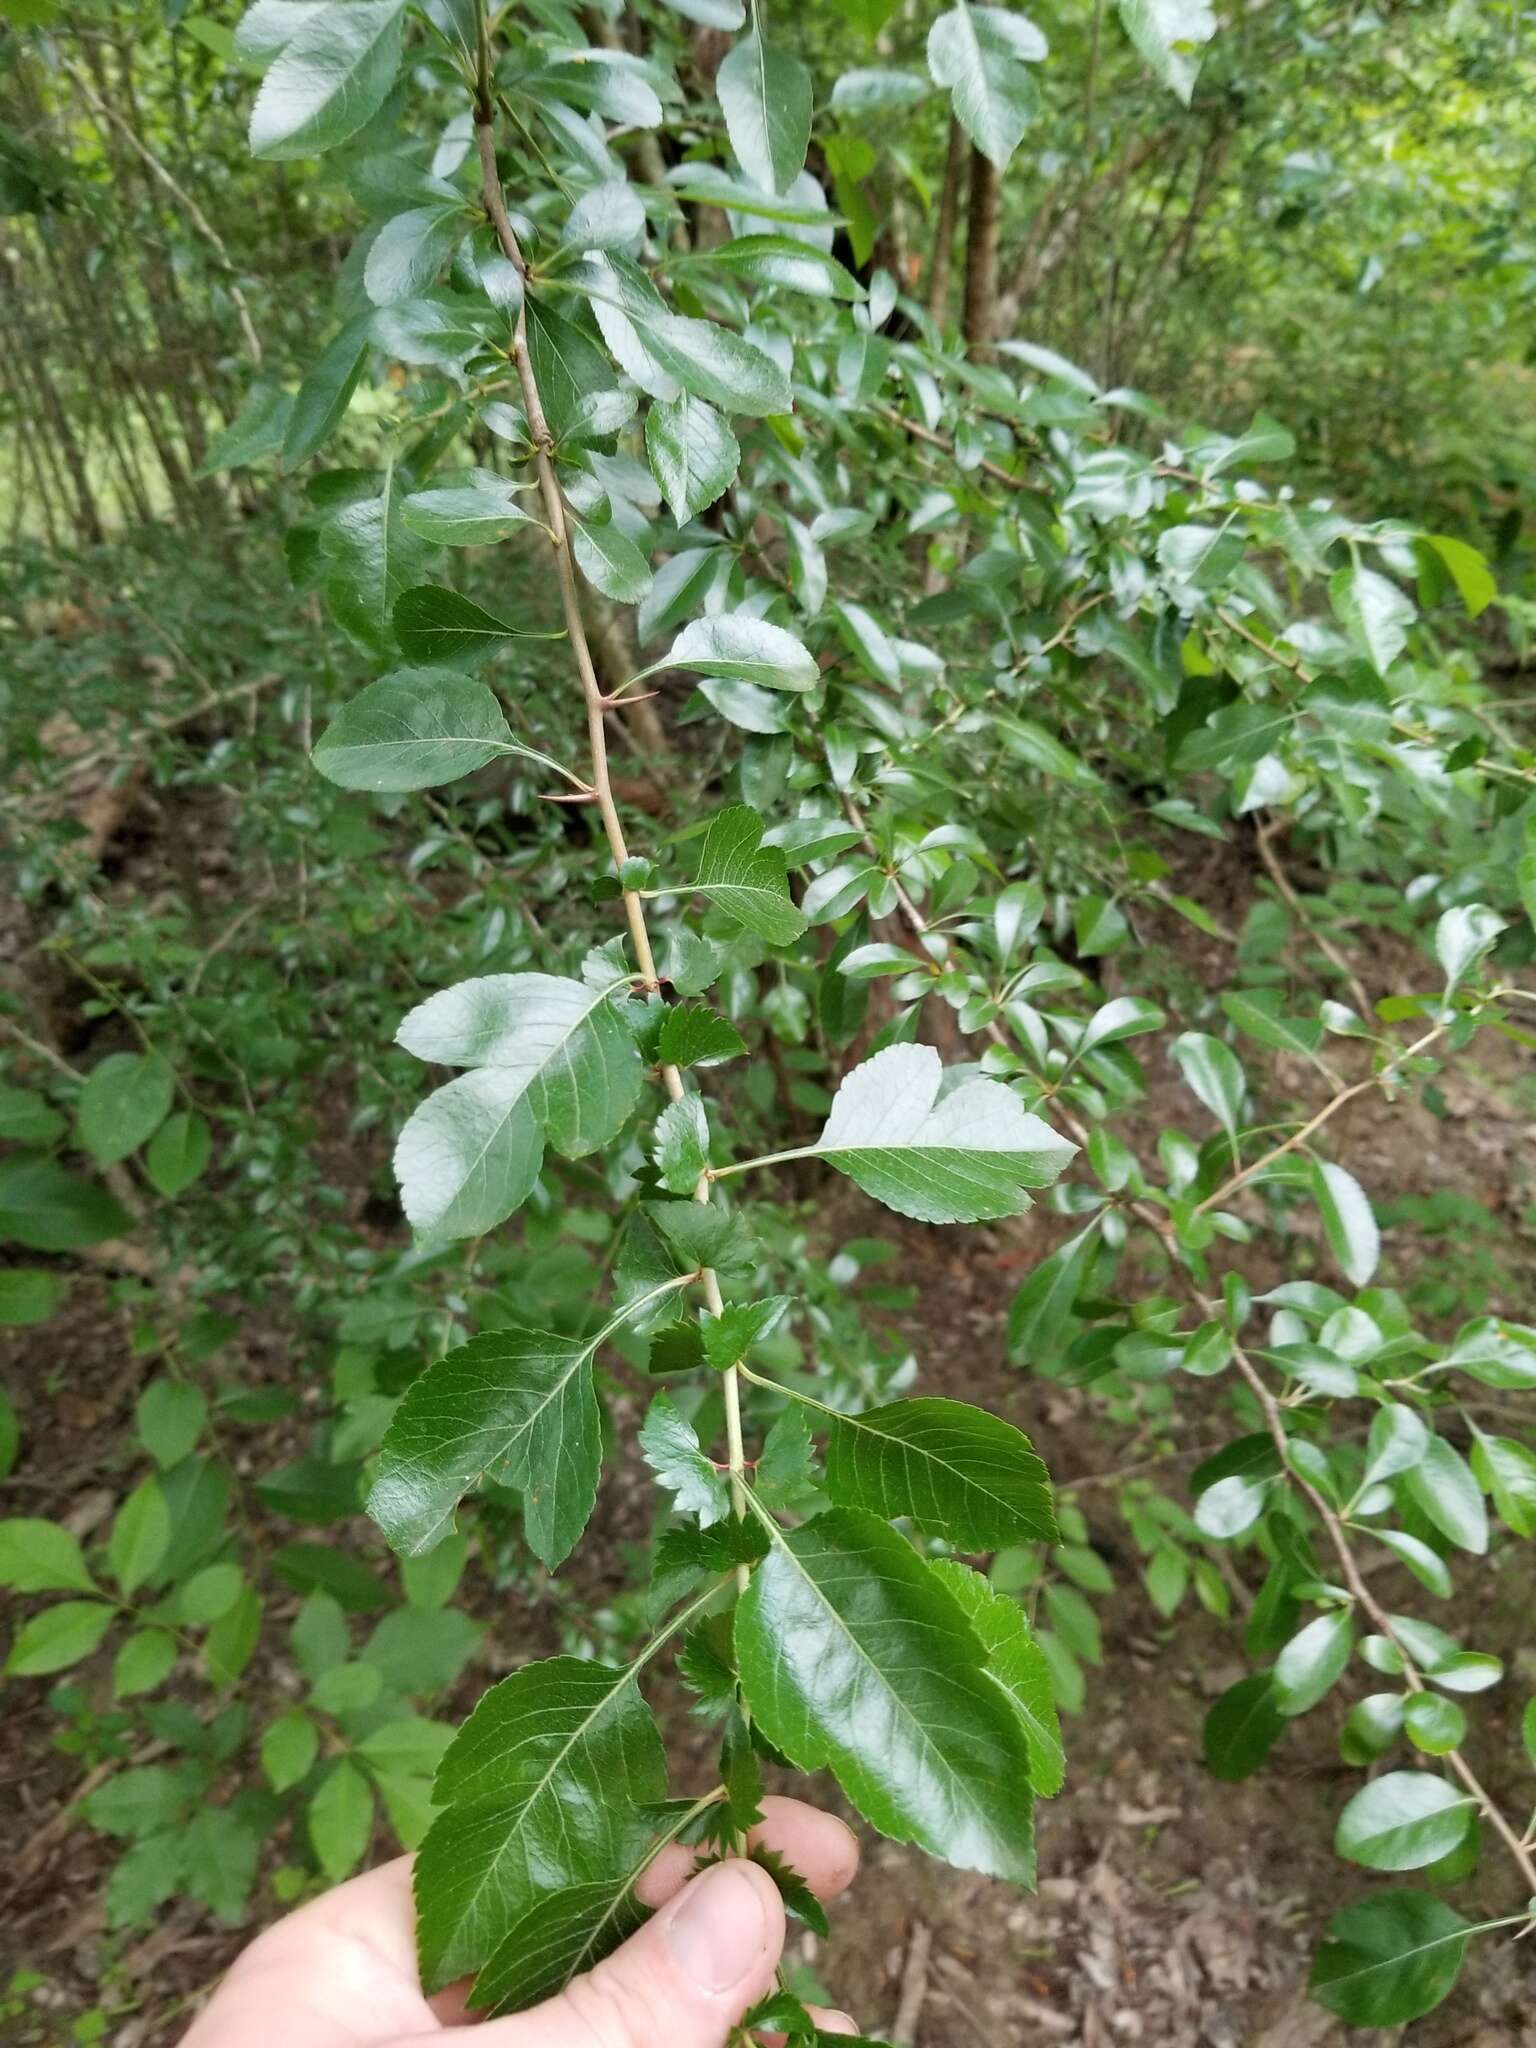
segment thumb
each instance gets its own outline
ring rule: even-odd
[[[573,1980],[559,1996],[521,2014],[483,2025],[475,2030],[475,2048],[725,2048],[732,2027],[773,1987],[785,1936],[784,1912],[776,1885],[759,1865],[741,1859],[714,1865],[694,1879],[624,1945],[590,1972]]]

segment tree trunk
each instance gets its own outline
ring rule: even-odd
[[[964,133],[958,121],[952,118],[949,124],[947,156],[931,258],[927,303],[930,315],[941,332],[946,323],[950,289],[950,274],[965,165],[966,146]]]
[[[1001,206],[1001,181],[996,167],[974,146],[970,153],[970,179],[963,326],[964,337],[970,354],[985,353],[993,340],[997,298],[997,259]]]

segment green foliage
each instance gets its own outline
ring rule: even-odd
[[[1536,1535],[1536,1459],[1476,1401],[1536,1387],[1536,1334],[1480,1300],[1454,1332],[1414,1294],[1351,1102],[1446,1109],[1445,1080],[1503,1044],[1527,1049],[1536,765],[1494,657],[1524,645],[1510,553],[1326,497],[1258,372],[1225,433],[1166,414],[1134,389],[1113,291],[1017,340],[998,296],[960,344],[943,271],[915,298],[917,221],[969,144],[1001,170],[1004,249],[1028,207],[1042,268],[1058,240],[1034,174],[1070,146],[1084,279],[1125,254],[1104,194],[1123,187],[1153,360],[1205,354],[1181,275],[1198,236],[1214,341],[1231,254],[1202,221],[1235,125],[1262,200],[1322,217],[1348,167],[1302,151],[1269,27],[1178,0],[1126,0],[1086,39],[1004,7],[850,5],[750,23],[731,0],[631,15],[639,46],[588,53],[574,15],[256,0],[235,47],[256,68],[250,143],[353,249],[333,283],[332,336],[273,327],[283,366],[226,409],[207,474],[282,461],[294,613],[272,596],[278,712],[248,734],[231,712],[259,663],[230,653],[215,579],[191,618],[146,574],[192,682],[144,743],[155,788],[239,809],[239,871],[272,877],[249,958],[160,891],[130,924],[100,920],[78,835],[46,808],[28,828],[23,888],[91,1009],[85,1071],[21,1033],[0,1099],[0,1232],[44,1261],[143,1238],[154,1278],[112,1282],[147,1367],[119,1503],[85,1542],[35,1516],[0,1523],[0,1581],[28,1599],[5,1668],[23,1682],[110,1657],[111,1738],[71,1725],[113,1765],[85,1817],[125,1846],[107,1897],[114,1927],[146,1920],[179,1891],[237,1919],[280,1832],[309,1882],[347,1875],[386,1826],[419,1853],[423,1973],[501,2011],[544,1997],[640,1923],[636,1881],[669,1841],[740,1847],[767,1759],[831,1771],[869,1824],[972,1870],[1034,1881],[1033,1803],[1068,1783],[1058,1715],[1090,1708],[1112,1552],[1002,1416],[923,1393],[865,1311],[909,1301],[866,1240],[824,1256],[832,1188],[925,1226],[1010,1225],[1012,1362],[1161,1439],[1195,1416],[1223,1437],[1176,1498],[1144,1479],[1113,1487],[1135,1574],[1160,1621],[1254,1583],[1245,1675],[1211,1706],[1203,1753],[1217,1780],[1248,1778],[1302,1715],[1339,1706],[1346,1767],[1399,1758],[1342,1803],[1335,1846],[1350,1864],[1456,1881],[1489,1801],[1464,1754],[1474,1696],[1503,1680],[1465,1593],[1480,1560]],[[478,1654],[481,1628],[451,1603],[464,1570],[540,1589],[584,1538],[619,1428],[612,1357],[665,1380],[631,1434],[659,1486],[648,1592],[565,1620],[572,1651],[519,1666],[450,1734],[427,1709]],[[1316,1957],[1314,1993],[1351,2024],[1401,2025],[1448,1994],[1476,1928],[1429,1895],[1385,1891],[1341,1912]],[[721,1734],[719,1784],[674,1798],[642,1680],[664,1652]],[[384,1189],[386,1138],[411,1241],[345,1209],[318,1162],[338,1114]],[[229,1324],[281,1287],[303,1323],[291,1383],[228,1363]],[[1265,879],[1239,932],[1190,855],[1256,845]],[[60,1309],[63,1269],[15,1264],[0,1284],[0,1320],[30,1329]],[[1400,942],[1400,987],[1372,1003],[1350,949],[1373,922]],[[25,766],[51,796],[43,667],[26,672]],[[711,79],[672,13],[736,35]],[[278,1635],[302,1685],[268,1697],[259,1656]],[[285,1463],[253,1472],[244,1431],[279,1422]],[[1197,987],[1165,935],[1186,926],[1211,947]],[[1284,288],[1290,348],[1308,352],[1307,290]],[[787,1991],[757,2023],[808,2038]],[[74,700],[82,727],[115,701],[95,680]],[[363,1500],[396,1559],[347,1529]],[[1434,24],[1424,41],[1471,49],[1477,27]],[[141,1728],[169,1761],[122,1765]],[[285,1525],[270,1551],[247,1541],[257,1513]],[[774,1200],[810,1188],[814,1229]]]

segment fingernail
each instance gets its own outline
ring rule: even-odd
[[[668,1930],[672,1951],[681,1969],[698,1987],[711,1992],[725,1991],[740,1981],[764,1950],[767,1930],[763,1899],[756,1883],[738,1865],[724,1864],[707,1871],[687,1885]]]
[[[840,2010],[835,2010],[823,2014],[818,2021],[819,2030],[825,2032],[838,2032],[856,2036],[859,2032],[858,2025],[851,2015]]]

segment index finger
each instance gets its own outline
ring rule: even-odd
[[[823,1901],[839,1896],[853,1881],[859,1862],[859,1843],[852,1830],[838,1818],[797,1799],[768,1795],[761,1802],[763,1819],[747,1836],[748,1847],[763,1846],[781,1857]],[[636,1887],[637,1895],[647,1906],[660,1907],[680,1889],[697,1864],[697,1852],[675,1843],[658,1855]]]

